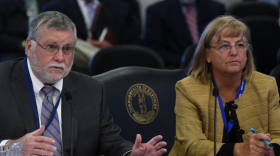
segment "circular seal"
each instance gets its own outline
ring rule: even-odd
[[[139,84],[132,85],[128,90],[126,96],[126,106],[128,113],[132,119],[138,123],[143,124],[148,124],[152,122],[156,117],[158,113],[159,109],[159,102],[156,94],[153,90],[153,89],[148,86],[144,84]]]

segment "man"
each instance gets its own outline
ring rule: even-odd
[[[225,8],[223,4],[209,0],[165,0],[148,7],[146,15],[146,24],[144,33],[143,38],[143,44],[155,50],[162,56],[165,61],[166,67],[171,69],[173,68],[177,68],[180,66],[181,60],[182,55],[186,49],[189,45],[197,43],[200,35],[205,27],[210,21],[216,17],[225,13]],[[195,21],[190,23],[188,19],[193,19],[190,21]],[[193,26],[193,28],[189,26]],[[193,37],[192,31],[194,35]]]
[[[162,137],[158,135],[145,144],[141,144],[141,136],[137,135],[133,148],[131,143],[123,139],[120,135],[121,131],[119,127],[115,125],[107,107],[104,102],[105,97],[103,85],[99,82],[85,75],[70,71],[73,62],[77,37],[75,24],[65,15],[55,11],[50,11],[38,15],[32,22],[28,37],[26,41],[26,53],[27,57],[23,60],[19,59],[0,64],[1,87],[0,92],[0,123],[1,127],[0,132],[0,138],[1,144],[9,143],[12,139],[23,143],[22,156],[37,155],[47,155],[66,156],[70,154],[72,148],[75,156],[90,155],[115,155],[119,156],[128,155],[136,156],[145,155],[161,155],[167,151],[161,147],[167,146],[165,142],[161,141]],[[71,102],[63,94],[68,92],[70,96]],[[73,136],[71,120],[73,116]],[[73,149],[71,146],[71,140],[73,137]]]

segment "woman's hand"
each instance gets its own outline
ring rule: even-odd
[[[271,141],[270,140],[270,134],[266,134],[260,133],[257,134],[247,133],[248,138],[245,142],[241,143],[236,143],[234,147],[234,156],[273,156],[275,155],[272,147],[269,146],[264,143],[263,140]]]

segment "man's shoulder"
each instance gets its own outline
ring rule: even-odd
[[[51,11],[53,10],[58,11],[60,9],[65,8],[65,1],[61,0],[53,0],[55,1],[51,1],[47,3],[42,7],[42,11],[44,12],[45,11]],[[70,4],[72,4],[71,2]]]
[[[1,85],[5,85],[9,82],[14,80],[15,77],[15,79],[19,79],[23,77],[24,77],[23,70],[23,65],[22,65],[23,60],[22,58],[20,59],[15,59],[11,60],[1,63],[0,64],[0,72],[1,82],[0,80]]]
[[[22,65],[23,58],[17,58],[19,59],[14,59],[10,60],[0,63],[0,72],[9,71],[11,70],[11,68],[21,65]]]
[[[175,0],[163,0],[165,1],[160,1],[153,4],[148,7],[148,10],[162,10],[167,9],[172,6],[176,4],[178,4],[180,3]]]
[[[212,0],[207,0],[208,4],[210,4],[218,6],[224,6],[224,4],[218,1]],[[205,2],[204,0],[203,2]]]
[[[207,6],[207,8],[212,8],[213,10],[213,8],[217,9],[221,9],[221,10],[225,11],[225,5],[222,3],[217,1],[211,0],[201,0],[196,4],[200,5]]]

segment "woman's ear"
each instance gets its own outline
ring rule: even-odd
[[[209,56],[209,50],[206,49],[205,52],[206,61],[209,63],[211,63],[211,58]]]

